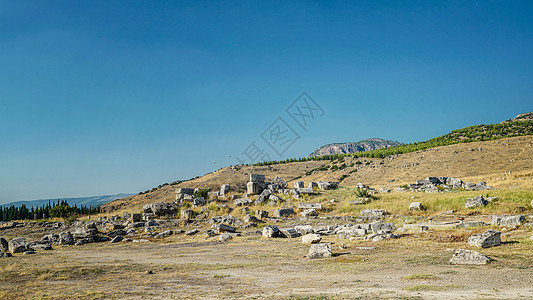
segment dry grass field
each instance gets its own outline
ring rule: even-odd
[[[92,244],[81,246],[56,247],[54,251],[42,251],[34,255],[18,255],[12,258],[0,260],[0,299],[9,299],[242,299],[268,298],[273,299],[408,299],[492,299],[496,298],[517,299],[531,299],[533,295],[533,241],[527,239],[532,231],[518,230],[503,234],[501,246],[483,250],[484,254],[491,256],[495,261],[485,266],[456,266],[447,264],[451,254],[448,248],[464,248],[468,236],[483,230],[478,228],[467,230],[439,230],[423,233],[403,233],[400,239],[377,242],[339,240],[334,236],[325,237],[324,241],[333,243],[335,256],[331,259],[311,260],[304,258],[309,246],[301,244],[299,239],[267,239],[251,232],[224,243],[217,242],[216,238],[190,237],[176,235],[163,240],[144,243]],[[376,247],[371,250],[357,247]]]

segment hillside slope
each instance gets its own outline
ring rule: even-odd
[[[395,146],[403,144],[402,143],[394,141],[377,138],[371,138],[363,140],[357,142],[335,143],[330,144],[322,146],[317,149],[310,154],[309,157],[328,155],[353,153],[373,150],[385,148]]]
[[[396,155],[385,158],[360,158],[348,156],[334,161],[314,161],[298,162],[268,166],[239,166],[227,167],[193,180],[174,185],[167,185],[145,194],[119,199],[103,205],[106,210],[118,212],[126,209],[135,209],[140,210],[144,204],[161,201],[170,202],[175,200],[175,187],[208,187],[216,190],[223,184],[231,184],[233,190],[244,191],[249,173],[265,174],[268,181],[279,175],[291,183],[298,179],[305,182],[321,180],[338,181],[343,178],[341,185],[348,186],[354,186],[359,181],[374,187],[387,186],[397,186],[430,176],[449,176],[477,182],[483,180],[489,184],[497,187],[501,185],[500,179],[505,177],[507,173],[518,174],[528,180],[533,180],[533,135],[495,140],[458,144],[433,148],[410,153]]]

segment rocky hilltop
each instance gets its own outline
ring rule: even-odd
[[[402,143],[395,141],[387,140],[379,138],[371,138],[356,142],[335,143],[322,146],[311,153],[308,157],[327,155],[352,153],[373,150],[399,145],[402,145]]]
[[[515,118],[503,121],[502,123],[514,122],[521,121],[528,121],[533,120],[533,112],[528,112],[530,113],[526,113],[518,114]]]

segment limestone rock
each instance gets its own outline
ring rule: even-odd
[[[195,228],[195,229],[190,230],[185,232],[185,235],[191,236],[196,234],[200,231],[199,230]]]
[[[164,231],[156,235],[155,238],[164,238],[169,236],[173,234],[173,231],[171,230],[167,230],[165,231]]]
[[[383,216],[388,214],[389,213],[385,210],[379,209],[363,209],[365,210],[361,210],[361,212],[360,212],[362,216],[372,216],[370,217],[377,216]]]
[[[487,205],[488,204],[488,200],[487,202],[482,195],[480,195],[473,198],[467,200],[465,207],[466,208],[472,208],[483,207]]]
[[[497,226],[508,226],[519,225],[525,222],[525,216],[523,215],[493,215],[492,218],[492,225]]]
[[[319,234],[307,234],[303,236],[302,237],[302,243],[305,244],[315,244],[320,242],[322,238]]]
[[[225,215],[227,216],[223,216],[221,220],[221,223],[224,223],[233,226],[240,226],[244,225],[244,222],[243,222],[237,218],[231,215]]]
[[[249,223],[255,223],[259,221],[255,216],[249,215],[245,215],[243,218],[244,223],[248,224]]]
[[[236,228],[235,227],[224,224],[215,224],[211,227],[214,229],[215,233],[219,233],[218,234],[226,232],[235,232],[236,230]]]
[[[145,213],[149,213],[151,212],[157,216],[167,215],[170,214],[174,213],[177,209],[177,205],[173,203],[157,202],[159,203],[154,203],[146,205],[142,208]],[[151,211],[147,211],[145,208],[147,205],[150,210]]]
[[[248,181],[253,182],[264,182],[265,180],[265,175],[259,174],[250,174],[250,180]]]
[[[305,210],[300,214],[304,217],[310,217],[317,216],[319,215],[317,211],[314,209],[307,209]]]
[[[317,184],[319,189],[323,190],[327,190],[336,189],[338,186],[338,182],[320,181],[318,181]]]
[[[264,227],[262,231],[262,235],[265,237],[269,238],[276,237],[280,236],[280,231],[278,227],[274,225],[269,225],[265,227]]]
[[[312,244],[307,255],[307,258],[310,259],[327,258],[332,257],[332,253],[331,244],[329,243],[320,243],[316,244]]]
[[[294,229],[302,235],[306,235],[312,233],[314,233],[313,227],[310,225],[301,225],[299,226],[295,226]]]
[[[478,247],[487,248],[501,245],[501,233],[502,232],[490,229],[481,234],[472,235],[468,240],[468,244],[474,246]]]
[[[262,210],[259,210],[255,211],[255,217],[260,220],[267,218],[269,214],[267,211]]]
[[[373,233],[380,234],[385,234],[393,232],[396,228],[394,224],[392,223],[371,223],[370,226],[372,230]]]
[[[226,195],[230,190],[231,187],[230,184],[222,184],[220,190],[219,195],[222,196],[226,196]]]
[[[253,200],[245,198],[241,198],[234,200],[234,206],[247,206],[252,204],[253,202]]]
[[[293,209],[291,208],[282,208],[274,211],[274,216],[278,218],[285,217],[290,217],[294,215],[295,213]]]
[[[8,242],[8,248],[9,252],[14,253],[20,253],[26,251],[27,247],[25,238],[21,237],[17,237]]]
[[[422,203],[420,202],[412,202],[409,206],[409,210],[422,210]]]
[[[259,194],[263,191],[261,189],[262,185],[258,182],[248,182],[247,185],[247,194],[254,195]]]
[[[471,250],[459,249],[455,249],[453,256],[450,261],[450,264],[469,265],[482,265],[490,263],[491,258],[476,251]]]
[[[233,238],[233,235],[232,235],[228,233],[222,233],[219,238],[220,241],[223,242],[224,242]]]
[[[303,194],[314,195],[316,194],[314,190],[311,188],[298,188],[297,190],[299,194]]]
[[[277,184],[279,188],[284,189],[288,186],[287,182],[281,178],[277,176],[273,179],[272,183],[275,184]]]
[[[285,237],[290,238],[295,238],[300,236],[300,235],[295,229],[291,228],[287,229],[282,229],[281,231]]]
[[[297,181],[295,182],[294,183],[294,188],[297,189],[304,188],[305,186],[303,181]]]
[[[322,207],[321,203],[299,203],[298,205],[298,209],[310,209],[321,210],[322,208]]]
[[[190,209],[182,209],[180,212],[180,218],[183,219],[189,220],[193,218],[194,216],[194,212]]]

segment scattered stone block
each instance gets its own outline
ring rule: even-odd
[[[222,233],[219,238],[220,241],[223,242],[227,241],[231,239],[233,239],[233,235],[232,235],[228,233]]]
[[[279,189],[285,189],[288,185],[288,183],[280,177],[276,176],[273,180],[272,182],[273,184],[277,184]]]
[[[525,216],[523,215],[493,215],[492,218],[492,225],[497,226],[508,226],[519,225],[525,222]]]
[[[199,230],[195,228],[195,229],[190,230],[185,232],[185,235],[190,236],[197,234],[199,231]]]
[[[302,216],[307,218],[308,217],[318,216],[320,214],[314,209],[307,209],[302,212],[301,213]]]
[[[487,248],[501,245],[501,233],[502,232],[490,229],[481,234],[472,235],[468,240],[468,244],[474,246],[478,247]]]
[[[379,209],[365,209],[360,211],[361,216],[368,216],[372,217],[379,216],[384,216],[388,214],[389,213],[385,210]]]
[[[300,236],[300,235],[295,229],[291,228],[289,229],[282,229],[281,232],[286,236],[284,237],[291,238],[295,238]]]
[[[173,235],[173,231],[171,230],[167,230],[165,231],[164,231],[156,235],[155,234],[155,238],[163,238]]]
[[[378,234],[385,234],[393,232],[396,228],[394,224],[392,223],[371,223],[370,226],[373,233]]]
[[[467,265],[484,265],[490,263],[491,258],[476,251],[463,249],[456,249],[450,261],[450,264]]]
[[[468,199],[465,205],[465,208],[472,208],[483,207],[487,205],[488,204],[488,200],[487,202],[482,195],[480,195],[473,198],[469,199]]]
[[[269,225],[265,227],[264,227],[262,231],[262,234],[264,237],[271,238],[280,236],[281,233],[278,227],[274,225]]]
[[[319,189],[322,190],[329,190],[338,188],[338,182],[320,181],[318,181],[317,184]]]
[[[309,259],[328,258],[333,256],[332,253],[331,244],[329,243],[320,243],[316,244],[312,244],[307,255],[308,260]]]
[[[26,251],[27,247],[26,245],[26,241],[24,237],[17,237],[8,242],[8,248],[9,252],[14,253],[20,253]]]
[[[304,182],[302,181],[298,181],[294,182],[294,188],[296,189],[300,189],[305,187]]]
[[[13,254],[9,253],[0,252],[0,258],[8,258],[13,256],[11,255]]]
[[[220,190],[219,195],[222,196],[226,196],[226,195],[230,190],[231,187],[230,184],[222,184]]]
[[[182,209],[180,212],[180,218],[188,220],[193,219],[194,215],[194,212],[190,209]]]
[[[278,218],[285,217],[292,217],[295,213],[293,209],[291,208],[282,208],[274,211],[274,216]]]
[[[312,195],[316,194],[314,190],[311,188],[298,188],[297,191],[301,194],[305,194]]]
[[[259,174],[250,174],[250,180],[248,181],[253,182],[265,182],[265,175]]]
[[[235,232],[236,230],[236,228],[235,227],[223,224],[215,224],[211,226],[215,231],[215,233],[219,233],[218,234],[226,232]]]
[[[244,223],[248,224],[249,223],[255,223],[259,221],[255,216],[249,215],[245,215],[243,218]]]
[[[319,234],[307,234],[303,236],[302,237],[302,243],[305,244],[315,244],[320,242],[322,238]]]
[[[294,229],[302,235],[306,235],[312,233],[314,233],[314,231],[311,225],[301,225],[299,226],[295,226]]]
[[[234,200],[234,206],[247,206],[252,204],[253,202],[253,200],[245,198],[241,198]]]
[[[255,212],[255,217],[260,220],[262,220],[268,217],[269,213],[266,211],[262,210],[258,210],[256,211]]]
[[[298,209],[311,209],[320,210],[322,209],[322,205],[319,203],[299,203],[298,205]]]
[[[409,210],[422,210],[423,208],[422,203],[420,202],[412,202],[409,206]]]

